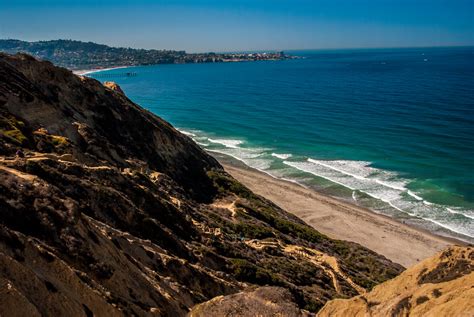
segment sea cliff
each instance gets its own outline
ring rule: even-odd
[[[94,79],[77,76],[66,70],[23,54],[13,55],[0,54],[0,311],[0,315],[16,316],[109,316],[138,315],[181,316],[203,312],[209,306],[216,317],[224,312],[205,302],[223,299],[232,307],[239,298],[251,298],[248,307],[265,300],[275,301],[272,312],[286,312],[290,315],[310,315],[320,310],[327,301],[337,298],[347,298],[363,294],[379,284],[400,274],[404,268],[380,255],[355,243],[330,239],[291,214],[252,192],[225,172],[218,162],[168,123],[130,101],[116,84],[103,85]]]
[[[410,268],[397,277],[376,287],[369,293],[349,299],[339,299],[328,302],[318,314],[319,317],[330,316],[334,317],[343,316],[471,316],[474,312],[474,247],[451,247]]]

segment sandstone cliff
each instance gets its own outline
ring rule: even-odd
[[[375,287],[371,292],[349,299],[338,299],[328,302],[317,316],[345,316],[459,316],[474,316],[474,247],[452,247],[426,260],[407,270],[397,277],[393,279]]]
[[[171,125],[133,103],[114,85],[104,86],[96,80],[75,76],[70,71],[21,55],[0,55],[0,316],[98,316],[147,315],[184,316],[195,306],[219,296],[235,294],[236,298],[254,298],[256,302],[277,298],[284,299],[283,309],[303,314],[318,311],[328,300],[355,296],[399,274],[404,268],[356,244],[327,238],[297,218],[251,192],[224,172],[218,162],[200,149],[192,140],[176,131]],[[273,287],[256,290],[265,285]]]

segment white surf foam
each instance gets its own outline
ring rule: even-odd
[[[285,154],[271,153],[271,156],[273,156],[283,160],[285,160],[293,156],[291,155],[293,154]]]
[[[301,183],[292,179],[286,178],[282,175],[272,173],[271,166],[274,161],[269,157],[272,156],[281,159],[283,163],[292,168],[321,177],[352,190],[352,200],[357,201],[357,192],[361,192],[390,206],[394,209],[414,217],[421,218],[438,226],[474,238],[474,211],[448,208],[425,200],[418,194],[407,188],[408,180],[400,178],[397,174],[370,166],[371,162],[363,161],[335,160],[324,160],[308,159],[304,161],[288,161],[292,154],[273,153],[267,148],[254,148],[240,147],[245,141],[237,139],[210,138],[200,131],[179,131],[189,136],[206,150],[226,155],[238,160],[249,166],[276,178],[287,180],[301,185]],[[220,144],[223,148],[216,148],[213,144]]]
[[[411,191],[409,190],[407,190],[408,195],[412,196],[413,197],[417,200],[420,201],[424,201],[423,198],[422,198]],[[428,202],[427,202],[428,204],[426,205],[432,204]]]
[[[284,161],[284,163],[299,169],[327,179],[331,181],[353,190],[359,190],[375,198],[383,201],[387,203],[399,197],[400,191],[400,182],[395,182],[392,185],[386,176],[383,181],[376,178],[369,178],[369,176],[377,174],[379,176],[383,175],[381,171],[368,166],[369,162],[345,161],[327,161],[308,159],[307,162],[292,162]]]
[[[272,160],[264,159],[259,157],[264,153],[258,153],[260,152],[250,149],[251,150],[240,149],[242,148],[229,149],[207,149],[207,151],[223,154],[234,158],[242,162],[248,166],[256,169],[261,171],[265,171],[271,167]]]
[[[357,201],[356,196],[356,191],[352,191],[352,199],[355,201]]]
[[[474,211],[469,211],[463,210],[459,211],[455,210],[452,208],[445,208],[452,214],[456,214],[461,215],[467,217],[471,219],[474,219]]]
[[[196,134],[185,130],[179,129],[177,129],[179,132],[185,135],[192,137],[196,137]]]
[[[235,139],[216,139],[208,138],[209,141],[213,143],[224,145],[225,147],[232,148],[236,148],[243,143],[244,143],[244,141]]]
[[[474,222],[470,221],[474,218],[467,210],[458,211],[451,209],[449,210],[444,206],[432,203],[425,200],[417,194],[407,188],[408,180],[397,178],[396,174],[375,168],[369,166],[370,162],[357,161],[345,161],[341,160],[327,161],[311,159],[302,162],[286,161],[282,163],[302,171],[321,177],[350,189],[353,191],[352,197],[355,201],[355,192],[359,191],[384,202],[393,208],[408,215],[421,218],[436,224],[446,229],[463,234],[470,237],[474,237]],[[464,217],[464,221],[456,219],[449,215],[451,212]]]

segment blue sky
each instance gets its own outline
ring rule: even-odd
[[[0,38],[16,38],[26,40],[73,39],[97,42],[115,46],[186,50],[190,52],[213,51],[344,48],[474,45],[474,0],[240,0],[190,0],[186,1],[116,0],[112,1],[98,0],[67,1],[53,0],[0,0]]]

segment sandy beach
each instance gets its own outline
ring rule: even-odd
[[[395,262],[407,267],[433,255],[438,251],[450,245],[463,243],[456,240],[437,236],[423,230],[411,227],[386,216],[380,215],[366,209],[323,195],[294,183],[274,178],[264,173],[243,166],[231,165],[227,162],[221,162],[228,173],[256,193],[272,201],[276,204],[299,217],[319,231],[333,238],[356,242],[382,255]]]

